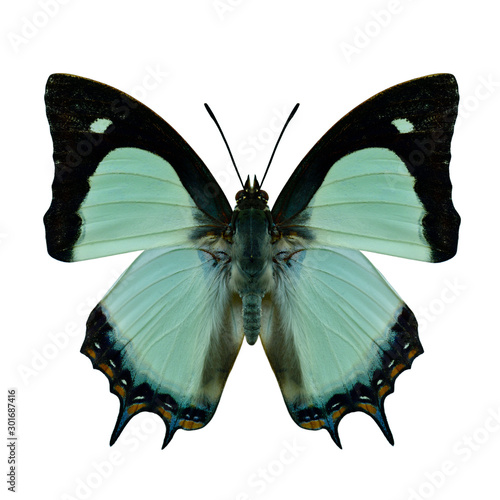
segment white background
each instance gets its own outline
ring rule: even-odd
[[[18,391],[18,499],[165,498],[234,500],[279,498],[464,499],[497,492],[500,439],[498,259],[499,112],[500,92],[498,18],[488,1],[385,0],[348,2],[277,0],[131,1],[26,0],[8,3],[2,14],[2,146],[0,210],[2,398],[11,386]],[[265,186],[273,202],[294,167],[328,128],[353,107],[383,89],[412,78],[438,72],[452,72],[458,79],[461,97],[460,116],[452,144],[451,173],[455,206],[462,217],[458,255],[448,263],[430,264],[376,255],[371,258],[418,316],[425,353],[397,380],[395,393],[386,400],[386,411],[396,443],[392,448],[370,418],[357,412],[346,417],[339,427],[344,450],[339,450],[325,432],[303,431],[291,421],[260,343],[252,348],[244,344],[213,421],[200,432],[180,432],[162,452],[163,425],[158,417],[144,413],[135,417],[114,447],[107,446],[118,410],[118,399],[108,392],[108,382],[79,351],[88,313],[134,256],[128,255],[70,264],[56,261],[47,256],[42,218],[50,203],[53,172],[52,145],[43,102],[45,81],[52,72],[76,73],[109,84],[136,96],[166,119],[202,157],[232,201],[238,184],[222,142],[202,103],[209,102],[221,123],[243,175],[256,174],[261,177],[283,119],[297,101],[302,103],[280,146]],[[2,478],[6,477],[8,448],[1,447]]]

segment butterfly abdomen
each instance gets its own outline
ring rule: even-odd
[[[251,346],[255,343],[260,332],[261,326],[261,320],[262,298],[271,288],[273,284],[271,234],[270,234],[269,219],[264,209],[252,207],[238,210],[235,218],[232,251],[231,283],[233,290],[242,298],[243,328],[247,341]]]
[[[244,333],[248,343],[251,345],[255,344],[261,328],[261,315],[262,297],[257,294],[250,293],[242,296]]]

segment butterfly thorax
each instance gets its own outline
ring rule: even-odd
[[[251,187],[248,178],[244,189],[236,194],[237,205],[234,211],[231,225],[233,230],[232,243],[231,288],[242,298],[244,332],[248,343],[254,344],[260,332],[261,324],[261,305],[263,296],[269,292],[273,284],[271,235],[272,219],[267,203],[267,193],[261,190],[256,180]]]

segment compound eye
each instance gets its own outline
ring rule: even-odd
[[[244,196],[245,195],[245,191],[243,190],[241,190],[237,192],[235,198],[237,202],[241,200]]]
[[[265,191],[260,191],[259,196],[267,202],[269,200],[269,196],[267,192]]]

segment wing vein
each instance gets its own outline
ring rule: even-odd
[[[172,180],[147,174],[134,172],[100,172],[97,170],[92,177],[93,178],[110,176],[114,177],[115,176],[127,176],[140,177],[145,179],[149,179],[160,182],[165,183],[171,184],[177,187],[182,187],[182,184],[179,182],[175,182]],[[114,163],[117,160],[113,160]]]

